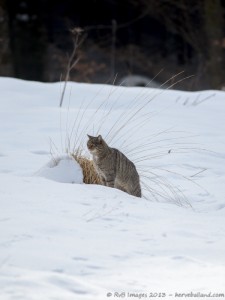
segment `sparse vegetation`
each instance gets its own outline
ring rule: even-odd
[[[95,170],[92,160],[84,156],[78,152],[76,153],[72,153],[71,156],[78,162],[82,169],[83,173],[83,182],[86,184],[101,184],[100,178],[99,177]]]
[[[150,94],[148,89],[144,89],[132,98],[128,106],[124,106],[115,119],[113,116],[113,109],[126,92],[126,88],[119,92],[117,99],[110,104],[111,96],[118,92],[118,87],[112,86],[107,97],[101,101],[88,118],[86,114],[93,102],[98,100],[98,94],[94,95],[92,99],[87,99],[73,117],[72,125],[68,126],[68,121],[70,112],[70,108],[68,107],[66,124],[65,149],[80,165],[83,171],[84,183],[89,184],[101,184],[100,180],[95,171],[92,160],[90,159],[86,150],[86,134],[91,132],[95,135],[104,132],[103,135],[112,147],[116,147],[126,154],[135,164],[140,175],[143,193],[143,197],[151,201],[164,201],[173,203],[180,206],[191,206],[179,186],[167,179],[167,174],[172,174],[178,178],[193,181],[193,179],[187,178],[181,174],[172,171],[174,170],[151,167],[151,162],[168,155],[178,153],[184,151],[193,151],[188,142],[188,136],[183,133],[177,132],[170,130],[159,131],[149,136],[149,133],[141,139],[133,141],[131,136],[135,133],[142,132],[144,125],[154,117],[154,113],[143,113],[154,99],[163,94],[165,90],[153,90]],[[168,88],[175,85],[178,82],[187,78],[175,79],[183,73],[174,76],[168,80],[165,84],[172,82]],[[106,126],[109,119],[111,119],[111,127]]]

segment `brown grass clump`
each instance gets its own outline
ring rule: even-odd
[[[72,157],[78,162],[82,169],[83,173],[83,182],[87,184],[101,184],[101,181],[96,171],[95,170],[93,163],[93,161],[79,154],[72,154]]]

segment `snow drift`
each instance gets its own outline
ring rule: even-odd
[[[64,300],[101,299],[115,298],[119,295],[129,299],[129,293],[143,294],[149,297],[154,293],[164,293],[165,299],[175,299],[177,293],[225,294],[225,236],[224,225],[225,203],[225,175],[224,160],[225,126],[224,117],[225,105],[225,92],[207,91],[194,93],[140,88],[123,88],[99,85],[69,83],[63,109],[59,109],[60,83],[48,84],[5,78],[0,78],[0,183],[0,299],[21,299],[25,300],[54,299]],[[150,178],[150,190],[145,190],[146,198],[138,199],[118,190],[101,186],[80,184],[82,180],[81,171],[77,164],[61,154],[82,144],[85,152],[86,134],[96,134],[99,130],[111,146],[119,148],[136,163],[145,189],[145,177]],[[180,205],[166,198],[158,203],[154,197],[155,185],[162,194],[168,182],[172,182],[175,194],[179,191],[188,200],[189,206]],[[133,114],[136,123],[124,123]],[[142,104],[143,110],[136,112]],[[58,158],[55,163],[51,156]]]

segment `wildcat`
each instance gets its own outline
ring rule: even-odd
[[[118,150],[114,148],[109,147],[102,137],[101,135],[95,137],[88,135],[89,141],[88,139],[87,146],[93,157],[94,166],[97,172],[101,179],[103,185],[116,188],[128,193],[137,197],[141,197],[141,189],[140,184],[139,175],[133,162],[130,161],[123,153]]]

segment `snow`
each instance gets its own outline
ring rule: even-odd
[[[166,293],[165,299],[177,299],[176,293],[225,293],[225,233],[224,229],[225,199],[225,156],[224,152],[225,132],[224,112],[225,108],[225,93],[217,91],[188,92],[142,88],[113,87],[104,85],[69,83],[63,107],[59,108],[60,92],[63,84],[57,83],[51,84],[24,81],[11,78],[0,78],[0,207],[0,300],[69,299],[145,299],[155,293]],[[82,171],[68,154],[81,145],[84,155],[89,155],[86,146],[86,134],[95,135],[100,133],[111,146],[119,148],[135,163],[141,176],[144,197],[140,199],[118,190],[102,186],[82,184]],[[223,298],[216,295],[215,299]]]
[[[145,76],[139,75],[129,75],[124,77],[123,77],[120,81],[119,85],[124,86],[130,87],[133,86],[145,86],[153,88],[166,88],[166,86],[159,83],[152,79]]]
[[[65,156],[54,157],[43,167],[35,174],[39,176],[52,180],[59,182],[66,183],[73,183],[82,184],[83,182],[83,175],[82,170],[80,166],[73,158],[68,155],[63,155]],[[38,153],[42,154],[42,152],[36,152],[38,155]]]

